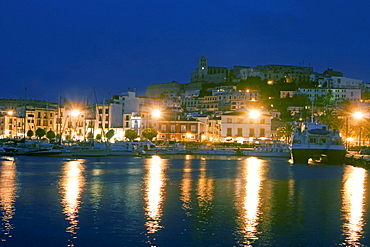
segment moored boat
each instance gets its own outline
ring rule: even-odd
[[[109,148],[108,149],[108,156],[133,156],[138,155],[138,152],[136,150],[137,144],[138,146],[137,142],[131,142],[121,141],[117,141],[117,142],[110,144]]]
[[[346,152],[346,149],[341,138],[339,131],[336,129],[331,129],[326,125],[321,123],[311,122],[302,123],[294,130],[292,140],[292,158],[294,163],[306,163],[310,160],[328,163],[333,164],[343,164]]]
[[[263,157],[273,157],[290,158],[291,156],[291,149],[289,144],[278,141],[273,141],[272,144],[263,144],[259,145],[252,150],[250,151],[244,151],[243,154],[248,156]]]
[[[136,150],[139,154],[144,155],[149,155],[166,154],[172,154],[172,153],[168,148],[164,147],[159,147],[157,146],[153,143],[148,140],[147,141],[137,142],[137,145]]]
[[[203,148],[205,149],[200,148],[202,149],[197,149],[192,151],[192,154],[197,155],[236,155],[236,151],[229,149],[209,149]]]

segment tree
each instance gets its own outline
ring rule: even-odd
[[[39,128],[36,130],[36,135],[40,140],[46,133],[45,129]]]
[[[106,134],[106,138],[109,140],[113,137],[115,133],[113,129],[109,130]]]
[[[89,139],[93,139],[94,137],[93,133],[91,132],[90,131],[87,135],[88,140]]]
[[[293,129],[293,127],[291,123],[288,123],[284,125],[285,126],[279,127],[277,129],[277,133],[279,138],[283,137],[288,141],[286,142],[290,142],[290,139],[292,135]]]
[[[131,129],[129,129],[125,131],[125,137],[131,141],[132,141],[138,137],[138,135],[136,131]]]
[[[143,130],[142,135],[145,138],[150,140],[150,141],[155,137],[156,137],[158,133],[157,130],[156,130],[152,128],[147,128]]]
[[[30,140],[31,138],[34,134],[34,132],[32,130],[28,130],[27,132],[27,136]]]
[[[102,135],[101,134],[97,134],[96,136],[96,140],[100,140],[99,141],[102,139]]]
[[[51,141],[49,142],[54,142],[56,138],[56,135],[54,131],[50,130],[46,133],[46,137]]]
[[[334,110],[330,108],[325,110],[324,114],[320,115],[318,121],[320,123],[326,124],[331,129],[339,129],[342,125],[342,120],[338,118],[338,116]]]

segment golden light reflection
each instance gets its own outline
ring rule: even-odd
[[[0,172],[0,205],[2,209],[2,227],[0,228],[3,233],[5,237],[12,237],[11,233],[10,233],[13,228],[11,221],[15,213],[15,208],[14,206],[17,195],[16,192],[17,188],[16,175],[16,166],[14,158],[10,157],[1,161]],[[6,241],[6,239],[1,238],[1,241]]]
[[[191,183],[192,185],[191,170],[192,172],[191,165],[191,161],[189,160],[185,160],[184,168],[183,173],[183,178],[181,182],[181,194],[182,208],[185,210],[187,210],[187,214],[190,214],[189,210],[192,208],[191,205],[191,194],[192,188]]]
[[[197,190],[198,204],[202,211],[210,209],[210,204],[213,199],[214,183],[214,179],[212,178],[207,177],[206,161],[205,160],[201,160],[200,167],[200,173],[197,185]]]
[[[165,191],[164,193],[166,179],[165,176],[166,160],[162,159],[158,156],[152,156],[151,159],[146,160],[146,168],[147,172],[144,179],[145,191],[144,197],[146,205],[145,210],[147,220],[145,224],[147,228],[147,233],[151,234],[156,232],[163,227],[160,224],[162,215],[163,203],[165,199]]]
[[[364,210],[365,198],[365,189],[366,177],[367,171],[363,168],[348,166],[346,166],[345,171],[343,178],[342,200],[342,210],[344,218],[343,229],[343,235],[346,236],[344,246],[362,246],[360,243],[360,239],[363,234],[364,220],[364,216],[365,208]]]
[[[70,225],[66,228],[67,232],[71,233],[73,238],[76,238],[76,229],[78,229],[78,215],[81,203],[81,199],[82,193],[84,189],[85,183],[85,179],[84,175],[85,167],[81,160],[73,160],[65,163],[63,167],[62,173],[62,177],[60,181],[60,192],[62,196],[63,213],[66,215],[66,219],[68,220]]]
[[[100,202],[102,198],[102,192],[103,188],[101,183],[100,180],[100,175],[104,174],[103,173],[102,169],[92,169],[91,171],[92,179],[89,191],[91,195],[91,201],[92,207],[96,210],[98,210],[100,207]]]
[[[241,178],[236,180],[236,193],[238,193],[237,198],[239,198],[239,201],[237,201],[237,206],[239,213],[240,217],[239,218],[240,230],[243,237],[243,244],[246,246],[250,246],[254,241],[258,239],[258,232],[257,227],[259,223],[261,200],[260,192],[262,187],[262,179],[263,175],[262,166],[262,161],[254,157],[249,157],[251,158],[246,159],[244,164],[240,168]]]

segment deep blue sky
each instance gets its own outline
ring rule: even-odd
[[[147,85],[173,81],[188,83],[192,72],[197,68],[198,58],[203,55],[209,58],[209,65],[231,67],[237,65],[253,66],[271,64],[281,64],[311,66],[319,73],[328,68],[343,72],[345,76],[370,82],[370,0],[345,1],[341,0],[284,0],[280,1],[266,0],[250,1],[246,0],[222,1],[188,0],[184,1],[110,0],[0,0],[0,98],[23,98],[26,90],[28,98],[47,100],[57,102],[60,96],[77,100],[83,100],[85,96],[92,98],[95,90],[98,101],[131,88],[137,88],[138,94],[144,93]]]

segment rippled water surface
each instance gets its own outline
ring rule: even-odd
[[[0,203],[1,221],[0,246],[370,246],[370,205],[369,172],[363,169],[350,166],[290,164],[286,159],[270,159],[226,157],[176,156],[164,158],[154,156],[149,158],[133,157],[115,157],[80,159],[29,157],[3,157],[0,162]]]

